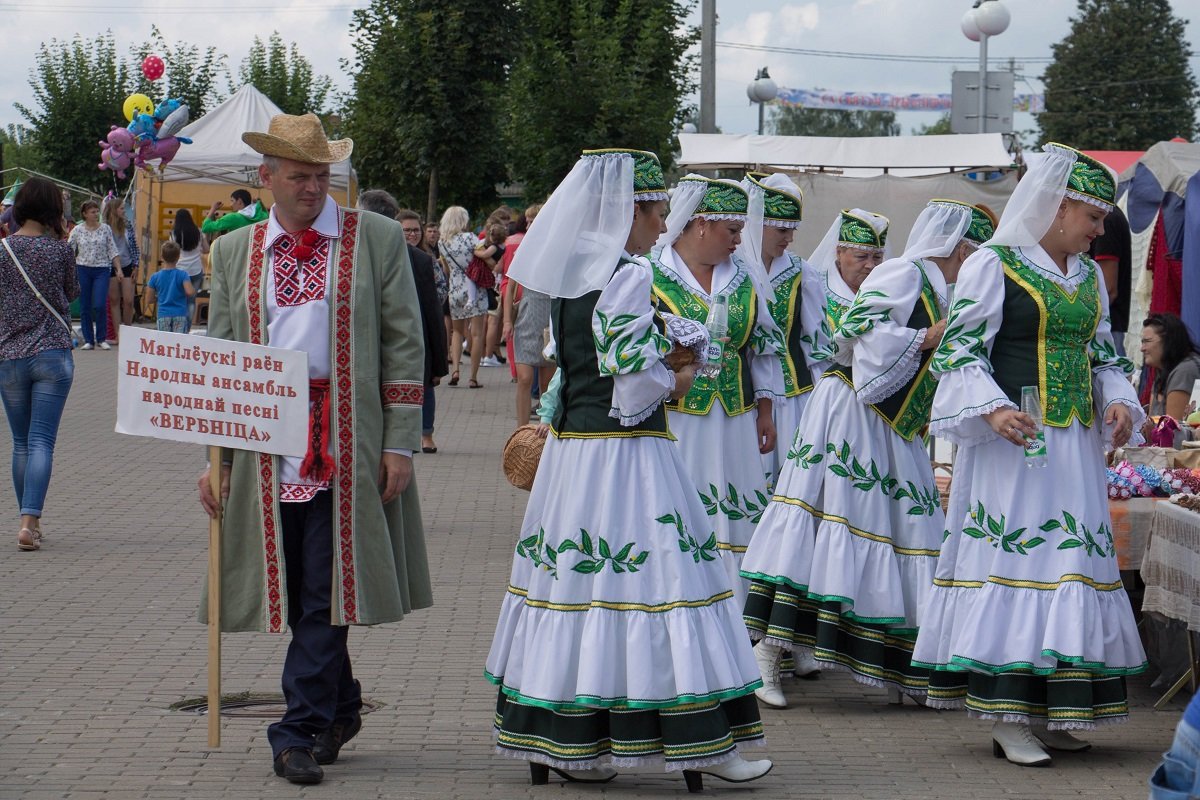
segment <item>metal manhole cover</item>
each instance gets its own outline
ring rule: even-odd
[[[287,709],[282,693],[252,693],[248,692],[222,696],[220,712],[222,717],[235,717],[279,719]],[[181,701],[171,705],[169,710],[203,715],[208,713],[208,698],[205,696]],[[361,713],[365,715],[379,709],[382,705],[364,697]]]

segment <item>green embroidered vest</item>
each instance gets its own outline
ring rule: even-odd
[[[911,379],[886,399],[869,405],[906,441],[911,441],[928,423],[937,383],[929,368],[934,349],[920,350],[918,371]],[[926,329],[942,319],[943,315],[936,295],[922,268],[921,273],[922,285],[919,299],[904,326],[914,330]],[[852,369],[849,365],[833,364],[824,374],[838,377],[854,388]]]
[[[733,416],[748,412],[755,404],[748,360],[742,356],[742,349],[747,345],[756,322],[757,295],[746,269],[739,263],[737,273],[725,293],[728,299],[728,328],[729,342],[724,346],[720,371],[715,378],[697,376],[688,394],[680,400],[671,401],[667,405],[671,410],[698,415],[708,414],[718,397],[727,415]],[[654,265],[654,295],[669,313],[704,323],[708,317],[709,306],[677,277],[663,270],[656,261]]]
[[[994,378],[1007,397],[1019,406],[1022,386],[1039,386],[1045,424],[1055,427],[1068,427],[1075,418],[1089,428],[1094,420],[1091,361],[1088,348],[1101,320],[1102,309],[1098,292],[1097,266],[1089,257],[1080,256],[1081,268],[1087,274],[1072,293],[1028,264],[1010,247],[993,246],[1004,267],[1003,322],[993,341],[990,357]]]
[[[665,408],[661,405],[645,420],[633,426],[622,426],[619,421],[609,415],[613,400],[614,378],[599,373],[592,319],[601,291],[597,290],[576,298],[554,298],[551,303],[551,324],[557,349],[557,363],[561,370],[559,406],[552,423],[553,432],[559,438],[603,438],[645,436],[672,437],[668,430]],[[656,316],[655,322],[661,333],[665,327],[661,318]],[[617,270],[625,263],[632,263],[623,258]]]
[[[785,276],[777,283],[772,279],[773,294],[768,300],[768,307],[772,318],[782,333],[786,346],[786,352],[780,354],[784,380],[785,396],[790,397],[801,395],[811,390],[813,386],[807,358],[801,320],[802,279],[803,273],[800,260],[789,254],[789,267]]]

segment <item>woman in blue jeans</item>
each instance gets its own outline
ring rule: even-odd
[[[12,470],[15,493],[21,517],[17,543],[20,550],[39,550],[42,536],[40,521],[51,474],[54,447],[62,412],[73,378],[72,337],[69,325],[69,304],[80,292],[75,275],[75,259],[71,247],[63,241],[62,200],[56,185],[38,177],[28,179],[16,195],[13,210],[18,230],[0,246],[0,393],[13,438]]]
[[[106,341],[107,325],[107,307],[110,276],[121,272],[121,263],[111,228],[100,220],[100,206],[95,200],[87,200],[80,206],[84,223],[73,228],[69,237],[69,243],[75,254],[76,272],[81,292],[80,317],[84,342],[80,350],[91,350],[97,346],[105,351],[112,348]]]

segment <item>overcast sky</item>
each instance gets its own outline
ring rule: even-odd
[[[718,42],[860,53],[960,57],[962,64],[893,62],[754,51],[724,46],[717,49],[717,124],[727,133],[754,132],[758,115],[744,93],[758,68],[767,66],[778,85],[797,88],[896,93],[949,92],[952,69],[977,69],[979,46],[963,37],[959,25],[972,0],[828,0],[801,2],[774,0],[718,0]],[[340,89],[350,84],[339,62],[352,56],[350,29],[352,9],[367,7],[365,0],[214,0],[191,4],[129,0],[27,0],[20,4],[0,3],[5,12],[4,70],[0,74],[0,125],[23,121],[12,103],[33,104],[29,76],[39,44],[52,38],[90,37],[111,28],[122,50],[148,39],[151,25],[156,23],[166,36],[203,46],[214,45],[228,56],[234,74],[256,35],[264,39],[277,30],[287,42],[298,42],[319,73],[329,74]],[[1067,35],[1076,0],[1003,0],[1013,18],[1007,33],[990,39],[989,56],[1016,60],[1018,92],[1041,90],[1040,76],[1050,55],[1050,45]],[[899,117],[906,134],[919,124],[935,122],[937,114],[906,112]],[[1200,50],[1200,23],[1190,21],[1186,34],[1191,50]],[[1200,10],[1194,2],[1171,0],[1175,13],[1183,17],[1185,9]],[[1035,127],[1031,115],[1016,115],[1017,128]],[[1192,57],[1192,68],[1200,73],[1200,59]],[[699,0],[695,2],[694,22],[699,23]]]

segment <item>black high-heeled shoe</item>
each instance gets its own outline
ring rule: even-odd
[[[595,777],[585,776],[581,773],[603,772],[606,768],[601,767],[596,769],[577,772],[573,772],[530,761],[529,765],[532,785],[547,785],[549,778],[549,772],[552,771],[565,780],[574,783],[586,783],[599,784],[606,783],[614,779],[617,774],[616,770],[612,770],[611,774],[603,777]]]

